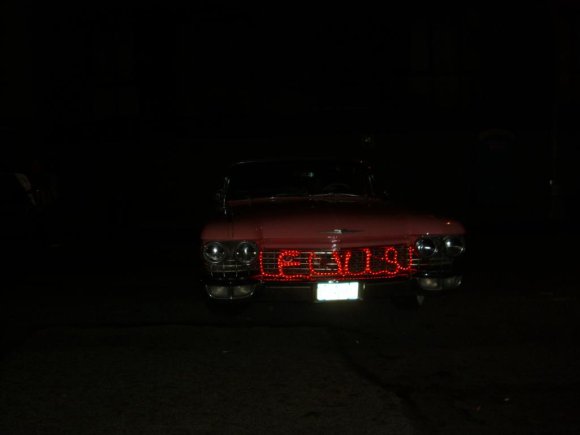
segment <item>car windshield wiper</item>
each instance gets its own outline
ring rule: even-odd
[[[278,193],[270,195],[269,196],[270,198],[285,197],[294,197],[307,196],[307,194],[303,192],[297,192],[293,193]]]
[[[341,196],[358,197],[362,195],[358,194],[350,193],[334,192],[330,192],[328,193],[324,193],[312,194],[309,196],[316,197],[322,197],[337,196]]]

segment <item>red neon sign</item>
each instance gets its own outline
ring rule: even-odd
[[[408,245],[403,252],[404,259],[400,257],[400,252],[394,245],[381,248],[366,248],[320,253],[314,251],[286,250],[279,250],[273,262],[271,257],[269,262],[265,262],[263,250],[259,254],[259,260],[260,274],[258,278],[267,281],[310,281],[325,278],[339,279],[362,278],[366,279],[387,278],[409,275],[412,271],[413,247]]]

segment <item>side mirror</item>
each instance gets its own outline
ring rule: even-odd
[[[225,193],[223,188],[221,188],[217,190],[214,195],[214,199],[216,202],[217,203],[221,205],[225,199]]]
[[[224,188],[220,188],[215,192],[214,197],[216,209],[221,212],[223,212],[227,214],[226,201],[226,195],[225,190]]]

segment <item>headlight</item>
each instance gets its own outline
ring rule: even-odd
[[[434,240],[430,238],[421,238],[416,241],[415,245],[418,252],[420,256],[425,257],[429,257],[433,255],[437,252],[437,248],[436,244]]]
[[[221,243],[217,242],[210,242],[205,244],[203,248],[203,255],[206,261],[213,263],[218,263],[224,260],[226,255],[226,251],[224,247]]]
[[[455,257],[460,255],[464,252],[465,248],[465,242],[463,237],[457,236],[448,236],[443,239],[443,244],[446,255],[451,257]]]
[[[258,249],[255,243],[251,242],[244,241],[244,242],[239,243],[234,252],[234,256],[236,260],[242,263],[247,264],[251,263],[257,256],[258,252]]]

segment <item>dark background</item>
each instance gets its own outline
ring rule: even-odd
[[[368,158],[398,199],[462,219],[472,232],[507,227],[525,232],[540,226],[561,227],[575,218],[570,209],[579,191],[576,179],[580,58],[579,7],[572,2],[545,2],[514,6],[477,3],[456,7],[415,5],[372,8],[298,6],[253,7],[197,2],[188,5],[90,6],[24,8],[10,3],[1,7],[2,69],[0,80],[0,170],[27,173],[35,190],[45,192],[39,235],[50,242],[94,240],[107,243],[144,231],[173,232],[194,241],[222,171],[234,160],[278,156],[335,155]]]
[[[580,333],[576,256],[568,253],[577,243],[578,157],[580,86],[580,6],[571,1],[511,3],[474,2],[458,7],[416,4],[376,7],[298,4],[257,7],[210,2],[126,5],[34,6],[0,2],[0,307],[0,434],[287,433],[396,433],[397,424],[413,424],[421,434],[579,433]],[[212,197],[228,164],[242,158],[324,156],[367,158],[396,200],[463,220],[468,230],[464,285],[455,293],[429,295],[420,311],[374,302],[326,304],[253,303],[224,316],[207,304],[200,279],[199,230],[212,209]]]

